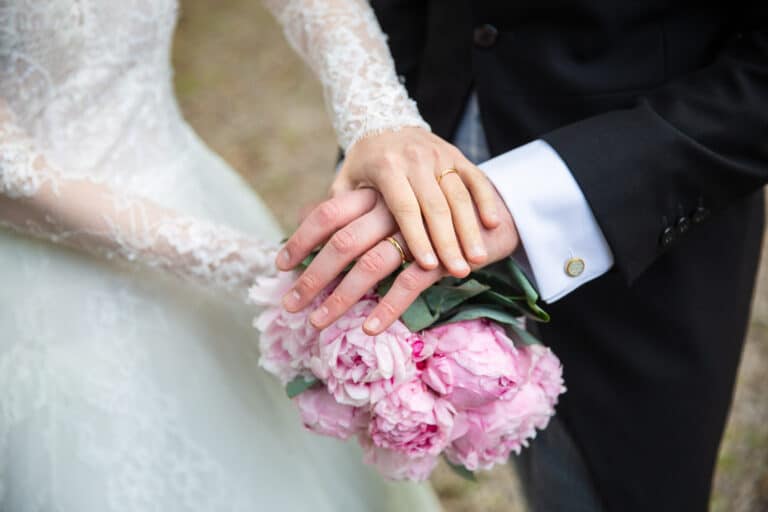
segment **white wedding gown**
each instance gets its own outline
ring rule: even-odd
[[[0,0],[0,407],[0,508],[3,512],[372,511],[433,511],[439,508],[429,487],[385,482],[362,462],[357,447],[304,432],[294,408],[274,379],[258,367],[252,308],[242,303],[243,292],[256,276],[272,271],[273,249],[281,234],[262,203],[231,168],[205,147],[182,119],[173,94],[169,53],[178,8],[174,0]],[[396,92],[375,95],[396,114],[377,117],[354,105],[363,96],[335,67],[345,63],[333,49],[372,38],[381,54],[375,58],[346,55],[356,61],[392,67],[368,7],[355,0],[273,1],[269,3],[298,51],[311,62],[311,49],[326,48],[328,59],[311,63],[323,81],[341,142],[346,145],[368,131],[419,121],[407,97],[393,83],[394,71],[383,86],[378,72],[373,85]],[[317,23],[323,19],[349,25],[337,33]]]

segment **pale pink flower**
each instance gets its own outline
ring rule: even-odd
[[[371,421],[368,431],[375,444],[380,447],[390,449],[416,457],[427,455],[438,455],[450,442],[453,431],[455,410],[449,402],[439,398],[433,393],[417,378],[402,384],[375,404],[373,408]]]
[[[539,386],[548,398],[550,405],[556,405],[560,395],[566,391],[564,384],[562,366],[559,360],[549,347],[541,345],[531,345],[522,348],[530,354],[531,363],[528,373],[528,378],[530,382]]]
[[[536,385],[529,383],[522,386],[511,400],[497,400],[480,409],[465,411],[457,420],[465,434],[454,440],[444,452],[451,462],[462,465],[471,471],[482,469],[489,469],[496,464],[504,464],[508,459],[511,452],[519,453],[522,447],[527,446],[530,439],[535,437],[537,429],[545,429],[554,411],[542,389]]]
[[[417,373],[416,364],[417,360],[424,357],[425,345],[420,336],[409,331],[399,320],[378,336],[369,336],[363,332],[362,326],[366,318],[376,305],[374,300],[361,300],[339,319],[320,333],[317,353],[311,358],[311,368],[314,374],[325,382],[329,390],[340,403],[356,406],[360,406],[375,402],[400,384],[411,379]]]
[[[428,386],[448,400],[459,409],[482,407],[496,400],[505,400],[513,397],[526,375],[521,371],[518,353],[511,340],[499,325],[484,319],[477,319],[448,324],[423,332],[424,338],[430,341],[434,340],[435,347],[433,356],[426,361],[426,367],[421,377]]]
[[[365,410],[347,405],[339,404],[328,392],[324,387],[317,387],[306,390],[293,399],[300,412],[305,427],[316,433],[345,440],[365,429],[369,419]]]
[[[379,447],[375,445],[368,435],[362,434],[358,438],[359,442],[363,449],[365,454],[363,459],[365,463],[375,466],[380,473],[386,478],[394,480],[423,481],[428,479],[438,462],[438,455],[414,456]]]
[[[259,364],[267,371],[278,377],[284,385],[299,375],[312,376],[309,368],[311,356],[318,336],[318,330],[313,327],[309,320],[309,315],[328,295],[336,283],[330,286],[305,309],[295,313],[290,313],[283,308],[281,301],[282,297],[297,279],[298,274],[294,272],[283,272],[274,277],[261,277],[249,291],[250,302],[264,308],[260,315],[254,320],[254,325],[261,334],[259,339],[260,353]]]

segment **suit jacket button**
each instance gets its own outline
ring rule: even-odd
[[[674,228],[668,227],[663,230],[660,240],[660,246],[663,248],[667,248],[671,245],[675,238],[675,233]]]
[[[683,234],[687,233],[689,230],[691,225],[690,221],[687,217],[683,216],[677,220],[676,227],[678,233]]]
[[[485,24],[474,28],[474,43],[479,47],[488,48],[494,45],[498,37],[498,29],[492,25],[488,24]]]
[[[710,214],[709,210],[701,206],[700,206],[692,213],[692,218],[693,222],[697,224],[703,222]]]

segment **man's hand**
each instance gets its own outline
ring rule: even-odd
[[[352,262],[357,261],[331,295],[311,315],[311,321],[317,328],[324,328],[337,319],[378,283],[397,269],[402,262],[400,253],[386,238],[393,235],[410,256],[410,252],[402,236],[397,232],[396,221],[379,194],[372,190],[364,189],[340,194],[316,207],[287,242],[276,263],[281,270],[289,270],[296,267],[315,247],[327,241],[324,247],[282,301],[287,311],[300,311]],[[414,263],[401,272],[390,290],[370,315],[364,326],[366,333],[375,335],[383,331],[409,307],[422,291],[449,273],[443,266],[427,270]],[[518,247],[518,235],[512,218],[500,197],[495,195],[496,208],[501,222],[493,229],[481,228],[481,237],[488,251],[488,264],[509,256]]]
[[[398,225],[416,260],[423,268],[434,269],[441,262],[450,273],[458,277],[466,275],[470,270],[470,264],[485,264],[489,254],[481,235],[481,225],[490,229],[498,226],[500,215],[496,208],[495,189],[482,172],[474,165],[454,146],[437,136],[420,128],[403,128],[396,131],[388,131],[363,138],[351,146],[331,189],[332,196],[367,186],[379,191]]]

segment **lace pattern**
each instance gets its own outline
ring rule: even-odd
[[[0,117],[0,192],[5,196],[0,202],[0,223],[18,231],[85,250],[111,259],[117,257],[167,271],[181,277],[194,279],[202,284],[243,293],[256,277],[274,273],[273,259],[276,249],[272,244],[248,238],[232,229],[171,212],[148,200],[128,193],[118,193],[105,184],[83,179],[67,179],[49,165],[30,137],[14,123],[12,114],[6,110]]]
[[[263,0],[284,27],[285,35],[292,46],[318,76],[324,87],[326,101],[340,145],[345,150],[362,137],[386,130],[395,130],[409,125],[429,130],[429,126],[420,116],[415,102],[411,99],[396,73],[394,64],[386,40],[373,11],[365,0]]]

